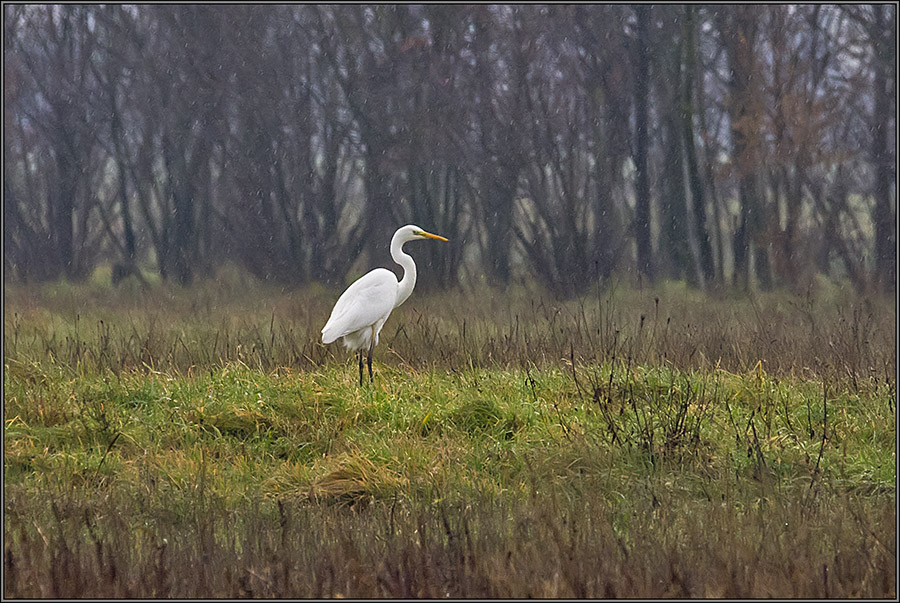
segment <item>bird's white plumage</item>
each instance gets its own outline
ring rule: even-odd
[[[345,346],[349,349],[358,349],[370,346],[373,334],[377,345],[379,331],[395,306],[399,284],[395,274],[383,267],[371,271],[353,283],[340,297],[336,303],[330,317],[322,331],[322,340],[325,345],[343,337]]]

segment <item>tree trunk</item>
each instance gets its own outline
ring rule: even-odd
[[[370,264],[385,264],[391,260],[387,255],[391,236],[401,224],[395,224],[395,212],[391,211],[391,204],[400,204],[400,197],[392,177],[384,172],[384,166],[381,165],[387,151],[371,144],[371,134],[366,140],[367,145],[365,171],[365,188],[368,201],[366,208],[367,214],[365,218],[367,234],[364,245]]]
[[[896,64],[896,24],[885,23],[886,5],[874,5],[875,22],[873,43],[875,52],[874,69],[874,126],[872,130],[871,153],[875,171],[875,184],[874,188],[875,204],[874,218],[875,232],[875,257],[876,281],[883,292],[893,294],[896,290],[896,203],[892,203],[893,164],[888,135],[895,109],[891,104],[892,86],[889,77],[888,67]],[[893,67],[889,73],[895,73]]]
[[[634,159],[636,171],[635,178],[636,210],[634,223],[637,252],[637,271],[652,282],[655,278],[652,259],[650,212],[650,196],[648,170],[648,154],[649,138],[648,129],[649,77],[650,61],[645,42],[649,39],[650,19],[650,6],[640,4],[634,8],[637,18],[637,33],[635,42],[637,67],[634,82],[636,120],[635,124]]]
[[[693,124],[694,108],[693,94],[695,83],[696,44],[695,39],[695,8],[689,4],[686,8],[684,31],[684,72],[682,92],[682,134],[690,188],[695,230],[698,246],[700,270],[705,285],[711,283],[715,278],[712,246],[707,225],[706,207],[701,176],[699,170],[695,144]]]
[[[758,89],[753,80],[756,69],[753,46],[756,36],[756,26],[751,6],[733,6],[720,13],[720,29],[726,42],[726,50],[731,76],[728,83],[730,98],[728,104],[733,146],[732,153],[732,162],[738,181],[740,220],[733,242],[735,267],[734,276],[735,285],[745,290],[750,286],[750,245],[754,243],[754,257],[761,287],[767,288],[771,286],[767,249],[761,246],[758,238],[765,222],[763,214],[764,207],[757,180],[759,167],[761,163],[759,133],[763,118]]]
[[[75,277],[74,254],[74,205],[77,183],[77,173],[78,169],[73,160],[64,150],[57,159],[58,174],[58,186],[52,206],[52,225],[57,257],[57,270],[67,278],[71,279]]]

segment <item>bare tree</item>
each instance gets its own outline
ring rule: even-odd
[[[518,130],[519,120],[523,112],[522,104],[527,67],[524,56],[516,42],[511,8],[482,5],[474,10],[474,51],[475,69],[473,89],[475,96],[471,103],[473,130],[473,140],[468,149],[471,185],[477,196],[476,205],[481,224],[478,232],[484,268],[492,283],[502,286],[508,285],[511,277],[511,263],[510,256],[513,240],[513,215],[519,180],[525,161]]]
[[[595,119],[594,108],[580,91],[585,81],[577,47],[560,32],[540,31],[538,12],[521,21],[520,38],[530,57],[531,67],[526,78],[525,119],[522,125],[526,139],[528,158],[521,182],[522,194],[515,223],[517,238],[541,283],[558,297],[574,297],[589,289],[597,280],[608,276],[621,249],[612,217],[605,210],[606,191],[599,195],[591,148],[595,146],[590,134],[594,130],[587,125]],[[557,15],[561,19],[573,20],[574,11],[563,7]]]
[[[650,38],[651,6],[639,5],[634,8],[637,19],[635,35],[631,42],[635,59],[634,94],[635,119],[634,148],[636,206],[634,224],[638,271],[652,281],[656,278],[652,258],[650,212],[650,192],[648,166],[649,140],[648,122],[649,118],[650,64],[650,55],[644,41]]]
[[[91,228],[91,215],[96,210],[93,184],[100,166],[99,150],[93,124],[95,119],[92,98],[96,91],[91,68],[94,46],[91,24],[93,7],[70,7],[65,10],[47,5],[21,7],[7,6],[6,48],[8,55],[5,59],[12,81],[5,94],[13,107],[4,120],[14,138],[5,142],[6,162],[4,168],[5,217],[11,221],[6,246],[16,260],[20,278],[51,279],[61,276],[77,280],[86,276],[99,246],[98,233]]]
[[[733,149],[732,164],[738,184],[740,212],[740,222],[733,242],[735,269],[735,283],[743,289],[750,288],[750,254],[752,245],[757,274],[762,287],[771,288],[767,249],[759,238],[766,221],[765,200],[761,194],[759,178],[762,161],[760,132],[763,118],[763,107],[759,83],[761,79],[756,51],[759,24],[756,18],[756,7],[736,6],[719,12],[719,31],[726,54],[730,71],[728,109],[730,118]]]
[[[864,40],[871,49],[869,61],[872,74],[872,92],[874,99],[869,126],[871,132],[870,159],[874,172],[873,184],[871,188],[875,201],[872,217],[875,228],[875,281],[882,291],[892,293],[896,291],[896,193],[896,133],[896,65],[897,43],[896,6],[876,4],[869,6],[852,6],[842,7],[848,16],[862,29]]]
[[[696,75],[697,52],[696,43],[697,24],[695,7],[688,5],[683,8],[683,27],[682,58],[683,76],[681,80],[681,115],[680,123],[682,142],[684,146],[691,199],[691,210],[694,220],[694,230],[698,248],[700,273],[705,284],[712,283],[716,278],[710,230],[708,224],[706,199],[710,195],[704,189],[696,147],[694,118],[696,89],[701,84]]]

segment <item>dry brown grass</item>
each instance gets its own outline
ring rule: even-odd
[[[602,497],[583,497],[577,504],[541,495],[527,504],[477,500],[412,509],[394,502],[352,507],[281,501],[275,518],[252,506],[237,512],[212,505],[200,509],[176,529],[173,525],[153,537],[127,529],[119,514],[128,510],[109,501],[56,501],[54,525],[37,532],[22,525],[28,513],[14,512],[9,519],[4,564],[5,597],[200,597],[428,597],[522,598],[693,597],[736,598],[759,597],[844,598],[893,597],[896,593],[896,516],[887,505],[868,506],[863,499],[846,500],[849,515],[835,513],[835,506],[787,504],[761,501],[758,508],[747,511],[726,504],[680,505],[666,499],[639,501],[624,515],[601,502]],[[872,532],[873,525],[891,528],[885,533]]]
[[[737,297],[713,297],[672,285],[662,285],[650,291],[612,287],[576,301],[560,303],[543,294],[520,291],[502,295],[492,291],[418,295],[396,311],[385,326],[375,360],[412,369],[431,368],[554,366],[571,358],[582,364],[627,357],[636,364],[665,364],[681,370],[708,370],[716,368],[742,373],[760,365],[768,374],[860,383],[872,379],[894,382],[896,369],[896,309],[892,299],[855,297],[846,292],[803,296],[780,292]],[[106,298],[103,290],[80,288],[53,294],[46,289],[14,289],[7,292],[5,357],[20,360],[49,357],[75,368],[119,371],[131,368],[186,371],[237,361],[266,371],[285,366],[309,370],[346,356],[338,346],[322,346],[319,332],[338,293],[321,290],[294,292],[266,290],[259,285],[240,295],[214,285],[190,291],[163,289],[131,297],[119,291]]]

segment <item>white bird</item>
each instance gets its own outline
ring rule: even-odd
[[[403,278],[399,282],[392,271],[382,268],[374,269],[358,279],[345,290],[336,303],[328,320],[322,330],[322,343],[329,344],[341,337],[347,350],[358,350],[359,358],[360,385],[363,385],[363,350],[368,348],[367,362],[370,381],[373,380],[372,367],[372,355],[382,327],[394,308],[400,306],[412,293],[416,280],[416,266],[412,258],[401,249],[407,241],[428,238],[447,242],[447,238],[427,232],[415,225],[407,225],[397,229],[392,238],[390,248],[391,258],[404,269]]]

